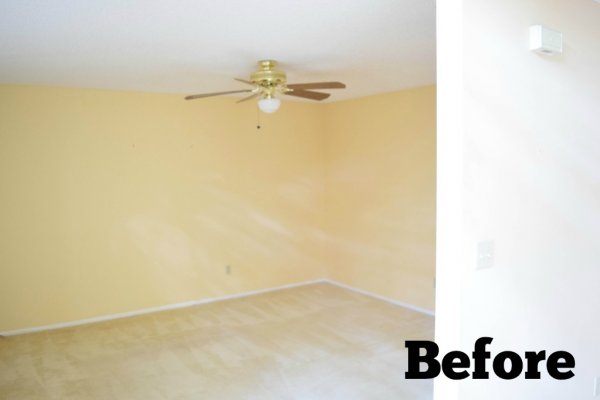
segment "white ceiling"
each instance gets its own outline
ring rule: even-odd
[[[244,84],[233,81],[232,77],[247,78],[259,59],[270,58],[280,61],[280,67],[288,72],[288,83],[335,80],[345,82],[349,88],[332,92],[334,101],[435,83],[435,0],[290,0],[268,1],[220,0],[1,0],[0,5],[0,83],[35,84],[182,93],[196,93],[246,88]]]

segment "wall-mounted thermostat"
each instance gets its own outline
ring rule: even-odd
[[[548,28],[541,25],[530,26],[530,50],[545,54],[562,54],[563,44],[562,33]]]

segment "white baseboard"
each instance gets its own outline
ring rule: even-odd
[[[366,296],[390,303],[410,310],[428,315],[434,317],[436,313],[432,310],[430,310],[416,306],[373,293],[362,289],[356,288],[334,280],[326,279],[325,278],[324,282],[362,294]]]
[[[146,308],[138,310],[72,321],[20,329],[2,332],[0,332],[0,336],[6,336],[4,337],[59,329],[73,327],[112,320],[164,311],[172,310],[221,301],[241,298],[271,292],[314,284],[319,283],[325,283],[324,279],[314,280],[257,290],[244,292],[236,294],[214,297],[161,306]]]
[[[124,318],[143,315],[163,311],[172,310],[216,302],[247,297],[287,289],[320,283],[326,283],[359,293],[364,295],[415,311],[429,315],[433,317],[435,312],[388,298],[329,279],[318,279],[314,280],[279,286],[275,287],[244,292],[236,294],[202,299],[167,305],[108,315],[95,317],[73,321],[1,332],[0,335],[5,337],[73,327]]]

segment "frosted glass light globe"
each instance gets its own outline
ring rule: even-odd
[[[281,102],[280,99],[274,98],[263,98],[258,101],[258,105],[261,111],[265,112],[266,113],[272,113],[278,110]]]

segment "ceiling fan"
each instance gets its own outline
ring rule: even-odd
[[[186,96],[185,99],[190,100],[201,98],[238,93],[251,93],[250,95],[236,102],[238,103],[243,102],[259,97],[258,105],[262,112],[271,113],[277,111],[280,106],[280,99],[274,96],[277,94],[293,96],[320,101],[328,98],[331,94],[314,91],[311,89],[342,89],[347,86],[340,82],[321,82],[294,84],[287,84],[287,80],[285,72],[276,70],[277,62],[273,60],[262,60],[258,62],[260,69],[250,75],[250,80],[235,78],[235,80],[254,86],[252,89],[227,91],[221,92],[199,94]]]

